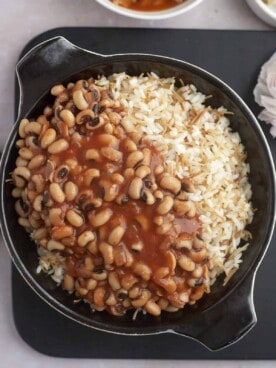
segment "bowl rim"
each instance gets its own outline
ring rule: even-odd
[[[261,12],[257,15],[260,16],[261,13],[264,17],[269,17],[271,22],[272,20],[275,27],[276,25],[276,11],[272,10],[269,5],[266,4],[262,1],[264,0],[247,0],[247,2],[250,6],[254,7],[256,13],[257,12]],[[271,25],[273,24],[271,23],[270,23]]]
[[[149,11],[151,12],[133,10],[122,7],[113,3],[109,0],[96,0],[99,4],[112,11],[118,14],[129,17],[144,20],[160,20],[170,18],[179,15],[192,9],[196,6],[200,4],[203,0],[187,0],[183,3],[173,7],[174,8],[170,8],[158,11]]]

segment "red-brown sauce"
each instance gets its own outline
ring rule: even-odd
[[[141,11],[159,11],[178,6],[179,5],[185,2],[187,0],[109,0],[114,3],[132,10]]]

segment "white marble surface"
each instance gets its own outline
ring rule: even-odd
[[[270,28],[256,17],[247,6],[244,0],[206,0],[199,6],[190,12],[168,20],[158,21],[143,21],[126,18],[122,16],[114,14],[98,5],[94,0],[46,0],[42,1],[32,0],[1,0],[0,25],[0,93],[1,97],[0,102],[1,117],[0,122],[0,149],[2,149],[14,119],[13,112],[13,101],[14,67],[20,51],[27,42],[36,35],[51,28],[63,26],[106,26],[168,28],[238,29],[246,29],[265,30]],[[62,367],[71,368],[75,367],[84,368],[92,366],[99,368],[109,367],[122,368],[131,366],[135,368],[142,367],[157,367],[161,368],[184,367],[226,367],[252,368],[259,367],[276,367],[276,362],[236,362],[210,361],[206,362],[188,361],[149,361],[141,360],[137,361],[103,360],[81,360],[59,359],[52,358],[39,354],[22,341],[15,328],[12,316],[12,306],[10,284],[10,264],[7,252],[4,246],[3,241],[0,237],[0,345],[1,367],[24,368],[41,368]]]

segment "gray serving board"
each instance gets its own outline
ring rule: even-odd
[[[222,351],[212,353],[195,341],[172,334],[165,334],[142,337],[128,337],[99,332],[77,324],[56,312],[40,299],[26,284],[14,268],[12,276],[14,320],[19,333],[26,342],[35,349],[45,354],[57,357],[86,358],[121,358],[178,359],[276,359],[276,236],[274,235],[270,248],[257,275],[255,287],[255,303],[258,322],[255,328],[239,342]],[[169,30],[165,29],[79,28],[61,28],[48,31],[38,36],[24,48],[23,53],[38,43],[54,36],[61,35],[77,45],[104,54],[131,52],[153,53],[178,58],[193,63],[206,69],[221,78],[238,92],[256,114],[260,111],[253,99],[252,92],[261,66],[276,50],[276,32],[244,31]],[[269,135],[267,126],[262,125],[271,147],[275,160],[276,158],[276,143]]]

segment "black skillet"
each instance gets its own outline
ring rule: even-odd
[[[55,37],[36,46],[21,59],[17,66],[17,73],[20,90],[20,100],[18,118],[11,132],[4,149],[1,164],[1,207],[0,218],[3,237],[15,266],[32,289],[47,303],[66,316],[78,322],[102,331],[128,335],[143,335],[170,332],[196,339],[211,350],[217,350],[230,345],[246,334],[257,322],[253,300],[253,291],[255,275],[269,244],[273,231],[275,219],[275,178],[273,161],[268,145],[256,119],[238,95],[220,80],[207,72],[191,64],[178,60],[160,56],[139,54],[125,54],[105,56],[87,51],[77,47],[62,37]],[[213,96],[208,102],[214,107],[224,106],[229,110],[234,112],[234,116],[230,118],[233,129],[238,131],[248,153],[248,161],[251,167],[250,180],[253,191],[253,204],[257,211],[249,228],[253,236],[250,246],[244,255],[244,259],[239,269],[225,287],[222,286],[222,279],[218,280],[212,289],[212,293],[207,295],[194,306],[175,313],[164,313],[158,318],[147,315],[138,314],[137,320],[132,321],[132,312],[122,317],[115,317],[103,312],[91,313],[89,306],[83,303],[73,304],[74,298],[58,288],[50,278],[36,273],[37,261],[36,248],[23,228],[18,225],[14,205],[14,200],[11,196],[10,174],[14,168],[17,155],[15,142],[18,137],[17,133],[18,123],[23,116],[34,117],[41,113],[44,106],[52,100],[49,94],[50,87],[57,83],[64,83],[101,74],[108,75],[117,72],[126,72],[133,75],[153,71],[160,76],[181,78],[185,83],[192,83],[204,94]]]

